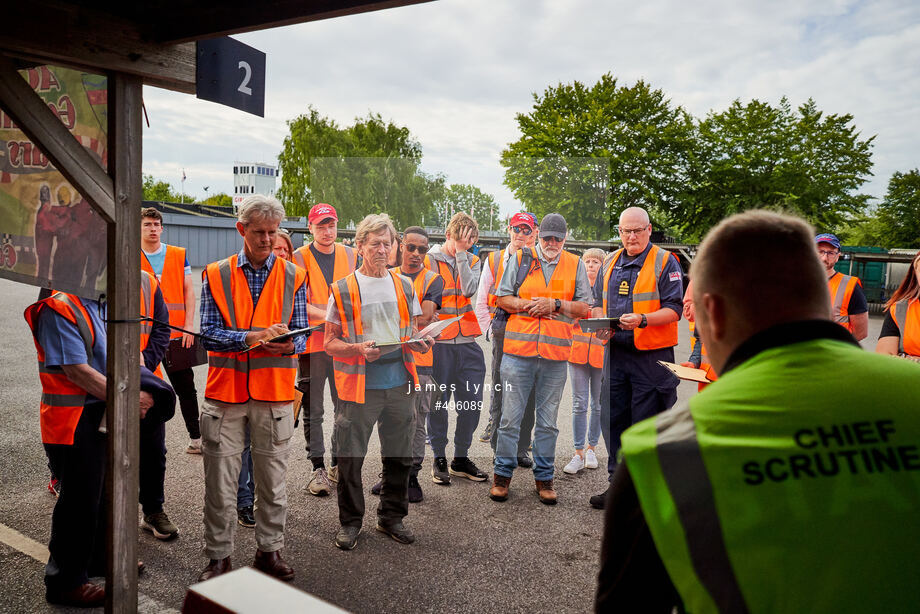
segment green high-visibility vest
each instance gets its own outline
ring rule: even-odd
[[[635,425],[622,435],[622,452],[658,552],[688,612],[774,612],[779,613],[920,612],[920,365],[867,352],[841,341],[822,339],[767,349],[733,369],[686,404]]]

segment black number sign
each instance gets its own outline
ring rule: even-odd
[[[266,57],[264,53],[229,37],[197,41],[197,98],[223,104],[264,118],[265,76]]]

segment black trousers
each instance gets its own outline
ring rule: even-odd
[[[301,414],[308,458],[312,461],[315,467],[323,464],[325,449],[323,434],[324,406],[324,389],[326,380],[328,380],[333,404],[333,416],[340,402],[339,401],[335,384],[332,357],[323,351],[299,356],[299,375],[297,387],[303,394]],[[331,454],[331,465],[335,467],[337,463],[336,444],[336,435],[334,429],[330,442]]]
[[[377,514],[381,525],[389,525],[401,520],[408,514],[408,482],[410,470],[413,461],[411,447],[415,426],[415,393],[407,394],[408,384],[385,390],[366,390],[364,404],[341,401],[335,420],[338,449],[338,481],[337,491],[340,522],[342,526],[361,526],[365,510],[364,491],[361,474],[370,436],[376,423],[380,442],[383,465],[382,488]]]
[[[166,373],[168,378],[178,398],[182,414],[190,439],[197,439],[201,437],[199,425],[199,407],[193,369],[189,368]]]
[[[106,463],[106,435],[98,431],[104,412],[104,404],[96,403],[85,408],[77,425],[73,445],[51,444],[44,445],[52,470],[61,482],[61,491],[53,511],[49,546],[50,556],[45,572],[46,587],[52,591],[67,591],[87,582],[89,568],[99,569],[105,562],[105,522],[104,487]]]
[[[490,441],[494,456],[497,443],[497,433],[501,418],[501,409],[503,398],[502,378],[500,369],[503,355],[503,349],[504,331],[493,331],[492,350],[493,357],[491,373],[492,381],[490,417],[493,427],[493,435]],[[520,435],[518,443],[518,457],[525,456],[531,444],[533,431],[535,424],[535,388],[529,396],[522,418],[520,429]]]
[[[165,423],[153,416],[140,420],[139,467],[139,500],[144,514],[149,515],[163,510],[164,496],[164,485],[166,468]]]

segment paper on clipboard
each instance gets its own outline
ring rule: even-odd
[[[618,317],[613,318],[583,318],[578,320],[578,324],[583,332],[588,333],[594,332],[598,330],[602,330],[611,329],[620,322]]]
[[[456,316],[442,320],[436,320],[418,332],[414,338],[406,341],[396,341],[380,343],[376,343],[374,347],[382,348],[401,345],[420,341],[426,336],[436,337],[451,324],[460,320],[463,316]]]
[[[669,370],[681,380],[697,382],[698,383],[712,383],[706,376],[706,370],[688,367],[677,364],[664,361],[657,361],[659,365]]]
[[[245,349],[240,353],[245,353],[260,347],[265,343],[274,342],[281,342],[286,341],[297,335],[315,332],[322,329],[325,325],[316,325],[316,326],[290,331],[289,332],[275,337],[269,340],[257,343]]]

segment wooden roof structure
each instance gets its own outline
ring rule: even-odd
[[[142,193],[142,88],[144,84],[191,94],[196,93],[196,41],[204,39],[421,3],[429,0],[262,0],[258,2],[185,0],[133,0],[125,3],[108,0],[34,0],[5,4],[0,42],[0,106],[73,186],[106,221],[108,259],[106,289],[108,308],[107,421],[108,439],[107,509],[109,533],[106,578],[106,612],[137,612],[137,494],[138,490],[139,308],[140,259],[122,257],[140,250],[140,208]],[[86,151],[19,73],[18,69],[45,64],[73,67],[108,77],[108,157],[105,169]]]

